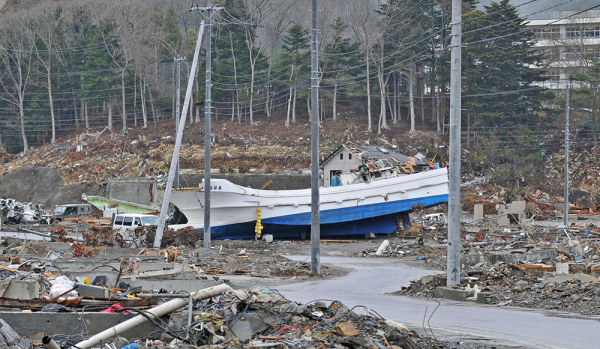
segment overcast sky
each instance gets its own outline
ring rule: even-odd
[[[518,7],[519,13],[523,16],[533,14],[527,18],[534,19],[550,19],[554,17],[553,11],[558,10],[582,10],[599,4],[598,0],[574,0],[569,2],[568,0],[539,0],[531,2],[532,0],[510,0],[511,4],[517,6],[524,3],[530,2],[529,4]],[[480,0],[480,8],[492,2],[492,0]],[[567,3],[539,13],[536,13],[540,11],[559,4],[566,3]]]

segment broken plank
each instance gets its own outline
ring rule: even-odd
[[[568,257],[574,260],[575,259],[574,256],[564,251],[559,249],[560,248],[555,248],[555,251]]]
[[[321,239],[321,242],[339,243],[358,243],[358,241],[356,240],[344,240],[326,239]]]
[[[538,264],[533,264],[531,265],[516,265],[520,268],[525,270],[544,271],[555,271],[556,267],[552,265]]]
[[[154,298],[147,299],[129,300],[111,299],[105,298],[101,300],[82,299],[83,297],[72,300],[75,301],[68,304],[71,308],[81,308],[87,305],[105,306],[108,307],[114,304],[118,304],[124,307],[135,307],[148,306],[158,304],[158,299]],[[14,299],[0,298],[0,307],[39,310],[41,310],[45,305],[52,304],[56,303],[46,299],[22,300]]]
[[[271,180],[267,181],[263,186],[262,185],[260,189],[262,190],[266,188],[268,186],[273,183],[273,180]]]
[[[282,335],[272,336],[266,335],[262,335],[257,337],[260,339],[265,340],[280,340],[284,339],[284,336]]]

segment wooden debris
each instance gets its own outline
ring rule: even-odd
[[[60,304],[74,308],[82,308],[89,305],[104,306],[108,307],[114,304],[117,304],[124,307],[134,307],[138,308],[158,304],[158,298],[136,299],[123,299],[97,298],[93,299],[85,297],[79,297],[71,300],[60,302]],[[14,299],[0,298],[0,307],[28,309],[38,311],[48,304],[56,304],[52,300],[44,299],[22,300]]]
[[[261,335],[257,338],[264,340],[280,340],[284,339],[284,337],[283,335],[273,336]]]
[[[559,249],[560,248],[555,248],[555,251],[568,257],[572,259],[573,260],[575,260],[574,256],[564,251]]]
[[[520,268],[524,270],[543,271],[555,271],[556,267],[552,265],[540,264],[528,264],[526,265],[516,265]]]

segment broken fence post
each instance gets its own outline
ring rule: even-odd
[[[71,349],[88,349],[104,341],[120,334],[149,320],[141,314],[128,320],[99,333],[86,340],[82,341],[71,347]],[[188,304],[188,299],[184,298],[177,298],[179,299],[174,299],[151,309],[147,312],[149,315],[159,317],[169,313]],[[232,290],[230,286],[224,284],[204,289],[191,293],[192,298],[195,300],[210,298],[224,293],[230,290]]]

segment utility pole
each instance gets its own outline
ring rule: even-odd
[[[211,164],[211,118],[212,112],[211,108],[212,68],[211,47],[212,17],[216,11],[223,9],[223,7],[215,7],[212,3],[205,7],[192,7],[192,10],[199,10],[206,13],[206,39],[206,51],[205,106],[205,158],[204,181],[204,235],[204,248],[211,248],[210,217],[210,198],[211,186],[210,182],[211,176],[210,172]]]
[[[451,43],[450,120],[450,137],[449,172],[448,237],[447,262],[447,286],[452,286],[460,284],[460,215],[461,203],[460,190],[461,150],[461,52],[462,0],[452,0],[452,20]]]
[[[564,221],[565,229],[567,229],[569,224],[569,220],[568,216],[569,212],[569,108],[569,100],[570,82],[567,82],[566,87],[566,112],[565,135],[565,166],[564,189]]]
[[[319,182],[319,109],[318,96],[319,82],[318,59],[318,34],[317,27],[318,13],[317,0],[312,0],[312,26],[311,69],[311,272],[314,274],[320,274],[320,211]]]
[[[191,98],[194,79],[189,78],[183,108],[178,127],[182,132],[177,132],[175,144],[171,163],[161,207],[159,222],[157,228],[153,247],[160,248],[167,215],[175,176],[176,168],[178,161],[183,135],[183,132]],[[199,59],[200,48],[202,43],[205,26],[205,22],[202,20],[195,49],[193,61],[190,73],[190,77],[195,76]]]
[[[177,65],[177,77],[176,110],[176,136],[179,131],[179,122],[181,113],[180,108],[180,95],[181,75],[180,62],[186,60],[186,57],[177,56],[177,57],[173,58]],[[176,170],[173,187],[178,188],[180,187],[179,178],[179,162],[177,158]]]

